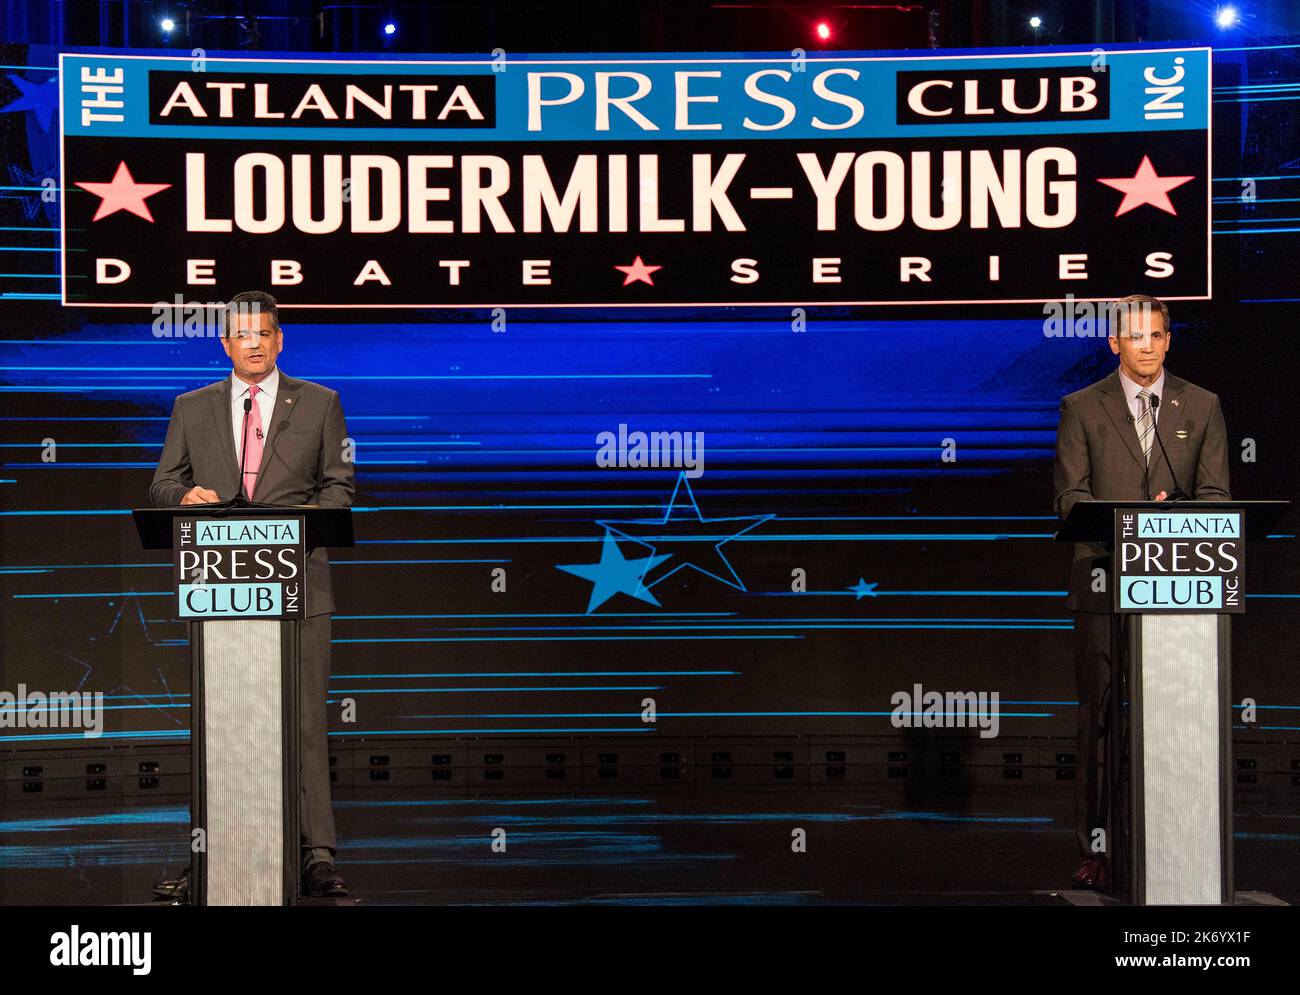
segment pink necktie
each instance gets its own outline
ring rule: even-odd
[[[246,420],[244,447],[244,490],[250,502],[256,486],[258,472],[263,453],[264,436],[262,418],[257,397],[260,388],[256,385],[250,385],[251,410]]]

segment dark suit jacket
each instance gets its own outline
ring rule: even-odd
[[[289,377],[282,371],[252,500],[260,504],[351,507],[355,491],[353,463],[344,460],[344,441],[348,435],[337,392],[314,383]],[[154,506],[178,506],[185,493],[197,484],[215,491],[224,502],[239,494],[239,471],[231,413],[231,380],[227,379],[179,396],[174,404],[162,453],[149,496]],[[328,556],[324,547],[307,554],[307,617],[334,611]],[[195,513],[201,513],[203,505],[195,505]]]
[[[1172,493],[1175,481],[1155,439],[1147,466],[1117,370],[1108,377],[1061,400],[1054,474],[1054,511],[1063,520],[1078,500],[1148,500],[1163,490]],[[1226,428],[1217,395],[1174,376],[1166,370],[1156,427],[1183,490],[1195,500],[1230,500]],[[1076,543],[1069,583],[1069,609],[1104,613],[1110,610],[1110,554],[1101,544]],[[1106,592],[1092,592],[1091,571],[1098,566],[1107,572]]]

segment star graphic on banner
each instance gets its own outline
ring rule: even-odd
[[[625,559],[612,533],[607,530],[604,537],[600,562],[591,564],[557,565],[557,568],[593,582],[593,587],[586,612],[590,613],[617,593],[624,593],[659,607],[659,601],[642,585],[642,579],[647,572],[669,557],[652,555],[634,560]]]
[[[857,584],[851,586],[847,589],[856,595],[855,602],[865,596],[875,598],[877,594],[876,590],[877,582],[866,583],[864,579],[860,578]]]
[[[1127,178],[1098,178],[1098,182],[1102,183],[1124,193],[1124,197],[1116,212],[1117,217],[1145,204],[1149,204],[1172,215],[1177,214],[1169,197],[1168,192],[1192,180],[1195,176],[1158,176],[1148,156],[1144,155],[1134,176]]]
[[[133,178],[125,162],[121,160],[110,183],[78,182],[74,184],[101,198],[101,203],[92,221],[96,222],[121,210],[125,210],[152,223],[154,219],[145,200],[149,197],[172,186],[168,184],[137,183]]]
[[[683,471],[679,476],[665,513],[661,518],[626,520],[600,520],[596,523],[625,537],[651,546],[656,553],[666,549],[676,559],[673,567],[645,585],[652,588],[678,570],[688,567],[741,591],[747,589],[721,549],[725,544],[776,516],[772,514],[715,518],[703,518],[686,475]],[[741,528],[734,523],[745,523]]]
[[[637,255],[633,263],[625,266],[616,265],[613,267],[626,275],[622,286],[627,286],[634,282],[643,282],[649,285],[655,286],[650,274],[664,267],[660,265],[651,266],[644,263],[641,256]]]
[[[31,111],[42,131],[49,131],[50,122],[58,106],[58,77],[56,76],[39,83],[31,82],[18,75],[8,74],[7,79],[21,93],[18,98],[0,109],[0,113]]]

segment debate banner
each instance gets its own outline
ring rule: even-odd
[[[897,57],[732,55],[507,57],[399,62],[62,54],[63,304],[81,306],[141,306],[218,294],[217,288],[268,287],[286,307],[412,307],[916,304],[1107,299],[1149,285],[1166,301],[1210,297],[1210,49],[1143,48],[1134,50]]]

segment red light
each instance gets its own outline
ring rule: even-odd
[[[816,25],[816,35],[820,40],[825,41],[829,39],[831,35],[831,30],[828,24],[824,22],[821,22]]]

